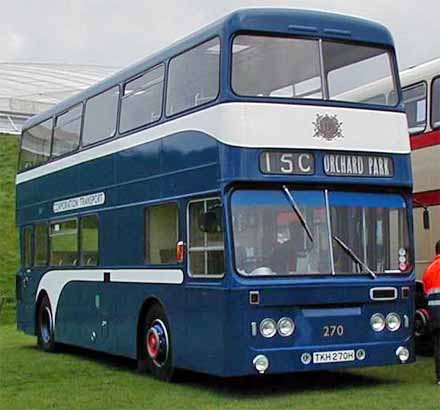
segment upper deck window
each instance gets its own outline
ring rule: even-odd
[[[162,65],[149,71],[141,76],[126,83],[124,87],[121,105],[120,124],[120,132],[122,133],[154,122],[160,119],[162,107],[164,76],[164,66]]]
[[[362,46],[358,44],[352,44],[322,41],[322,49],[324,66],[328,87],[329,99],[343,101],[369,103],[379,105],[395,106],[398,101],[394,78],[393,77],[393,67],[389,52],[379,47]],[[372,84],[380,88],[382,94],[388,96],[387,101],[378,99],[372,100],[366,92]]]
[[[233,45],[232,76],[232,88],[238,94],[244,96],[261,97],[330,99],[340,101],[371,103],[378,105],[396,106],[397,98],[391,54],[383,48],[366,46],[358,44],[295,38],[240,35],[235,38]],[[366,101],[372,96],[368,96],[366,86],[379,82],[382,94],[392,96],[386,100],[378,99]]]
[[[48,161],[50,157],[52,134],[53,120],[49,119],[23,132],[20,157],[20,163],[19,167],[20,171],[28,169],[43,163],[43,162]]]
[[[403,90],[403,96],[408,123],[409,130],[411,134],[416,134],[424,131],[426,127],[427,117],[427,88],[426,83],[423,82],[418,84],[407,87]]]
[[[52,157],[56,157],[75,151],[79,146],[81,128],[82,110],[82,104],[79,104],[56,118],[53,141],[52,153]]]
[[[440,77],[438,77],[433,81],[432,86],[432,121],[431,119],[432,128],[435,129],[440,128]]]
[[[88,100],[86,104],[82,142],[84,146],[98,142],[114,136],[116,129],[117,114],[119,98],[119,87],[116,86]]]
[[[166,114],[170,116],[209,102],[216,99],[219,91],[220,48],[220,41],[217,37],[174,57],[169,64],[167,94]]]

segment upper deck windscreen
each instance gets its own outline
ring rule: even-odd
[[[346,43],[323,40],[246,35],[239,35],[233,40],[232,85],[234,92],[242,96],[263,97],[328,99],[338,101],[366,103],[362,95],[354,91],[378,80],[384,81],[383,90],[392,97],[385,101],[375,101],[374,105],[395,106],[399,102],[391,53],[385,48],[367,46],[357,43]]]

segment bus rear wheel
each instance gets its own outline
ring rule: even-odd
[[[38,308],[37,325],[37,338],[38,346],[45,351],[50,352],[55,351],[55,343],[54,332],[53,317],[51,308],[49,300],[47,296],[44,296],[40,303]]]
[[[168,320],[162,308],[158,305],[153,305],[145,316],[141,330],[142,334],[138,360],[138,368],[141,372],[148,371],[158,379],[166,381],[171,381],[173,377],[175,369],[172,365],[172,352],[171,343]]]

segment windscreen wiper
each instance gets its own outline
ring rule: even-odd
[[[310,229],[305,218],[301,212],[288,188],[284,185],[282,186],[283,190],[287,197],[293,209],[298,217],[310,240],[313,242],[313,237]]]
[[[377,279],[377,275],[358,257],[352,249],[339,238],[335,235],[334,234],[333,238],[350,257],[366,271],[371,275],[373,279]]]

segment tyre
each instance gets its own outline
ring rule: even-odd
[[[138,351],[138,370],[142,372],[150,372],[155,378],[166,381],[172,381],[175,371],[172,362],[173,358],[172,354],[171,339],[169,323],[163,310],[159,305],[153,305],[147,313],[142,323],[140,341],[140,345]]]
[[[38,308],[37,319],[37,336],[38,346],[43,350],[49,352],[55,351],[54,325],[52,312],[49,300],[47,296],[44,296]]]

